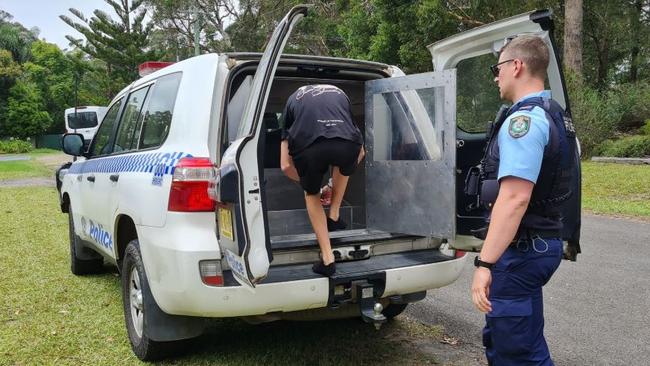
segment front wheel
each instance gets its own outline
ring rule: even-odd
[[[148,286],[147,278],[139,249],[139,243],[136,238],[127,244],[122,265],[122,276],[121,280],[122,284],[123,306],[128,336],[133,351],[140,360],[147,361],[157,360],[174,355],[179,351],[179,341],[165,342],[158,342],[153,340],[148,337],[147,327],[148,325],[145,316],[147,309],[147,303],[151,304],[154,299],[149,299],[146,297],[151,296]]]

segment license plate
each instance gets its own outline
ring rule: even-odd
[[[219,208],[219,230],[221,236],[229,239],[234,241],[233,228],[232,219],[232,215],[230,210],[223,208]]]
[[[246,288],[251,290],[255,287],[249,280],[245,268],[245,264],[243,259],[232,252],[226,248],[225,253],[226,260],[236,280]]]

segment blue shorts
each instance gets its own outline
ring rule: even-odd
[[[490,365],[553,365],[543,333],[544,324],[542,287],[547,283],[561,262],[563,247],[561,239],[543,238],[521,240],[507,249],[492,269],[492,282],[490,288],[489,299],[492,305],[492,311],[486,315],[486,325],[483,331],[483,343],[486,348],[486,355]]]

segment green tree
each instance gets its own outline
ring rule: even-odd
[[[138,78],[138,65],[146,61],[154,61],[159,59],[159,52],[149,48],[149,38],[154,22],[145,22],[146,10],[142,0],[105,0],[114,10],[117,16],[117,20],[113,20],[109,15],[100,10],[95,10],[93,18],[87,19],[83,13],[73,8],[68,10],[81,22],[77,22],[65,15],[59,16],[62,20],[85,36],[86,41],[69,36],[65,36],[73,45],[90,55],[105,62],[109,76],[113,81],[108,94],[113,95],[127,84]]]
[[[2,120],[2,124],[0,130],[6,136],[18,137],[23,139],[44,133],[51,125],[52,119],[46,110],[43,98],[37,85],[29,81],[19,79],[15,85],[11,88],[6,108]]]
[[[30,56],[31,43],[36,40],[39,32],[37,28],[30,30],[27,29],[17,22],[12,22],[13,16],[5,11],[0,10],[0,49],[4,49],[10,52],[16,62],[21,63],[27,61]]]

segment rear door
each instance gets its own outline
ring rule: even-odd
[[[455,197],[449,193],[454,191],[455,141],[455,70],[444,71],[376,80],[366,82],[366,172],[367,224],[369,228],[391,232],[435,237],[453,241],[455,230]]]
[[[550,11],[542,10],[527,13],[502,20],[461,33],[435,43],[428,47],[432,55],[435,70],[456,70],[458,76],[457,105],[457,174],[456,179],[457,221],[457,234],[462,235],[470,235],[470,230],[484,226],[483,210],[479,208],[471,197],[466,197],[463,191],[464,182],[468,169],[480,163],[486,142],[485,133],[487,125],[494,117],[501,103],[498,96],[498,91],[488,67],[498,59],[497,53],[508,38],[523,34],[532,34],[540,37],[549,45],[550,60],[547,72],[547,86],[552,92],[553,98],[565,109],[569,118],[571,113],[560,62],[558,49],[553,38],[553,23]],[[579,173],[573,185],[574,194],[565,207],[563,238],[568,241],[573,251],[579,252],[580,212],[580,180]],[[475,244],[474,247],[465,247],[460,249],[480,249]]]
[[[253,80],[250,94],[240,122],[238,136],[242,136],[230,145],[221,159],[216,199],[227,206],[218,208],[218,216],[221,242],[234,241],[237,252],[225,248],[224,254],[234,276],[240,283],[252,287],[266,277],[272,258],[266,213],[263,197],[263,165],[259,164],[260,155],[258,149],[263,116],[271,86],[280,55],[289,37],[293,27],[307,12],[309,6],[300,5],[295,7],[281,20],[271,37],[259,64]],[[222,248],[230,246],[225,244]]]

